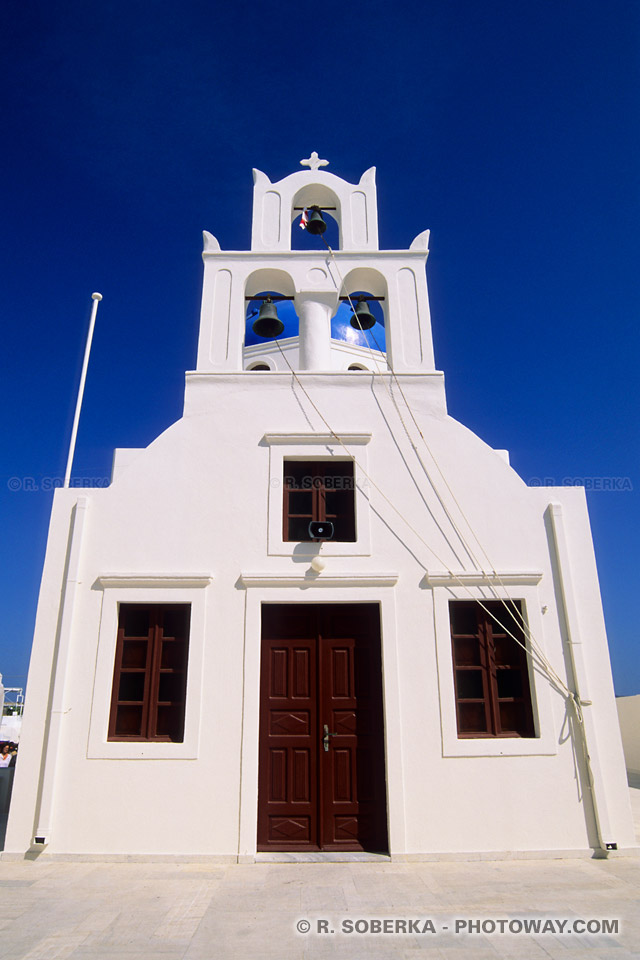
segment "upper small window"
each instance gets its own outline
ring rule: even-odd
[[[283,541],[313,541],[325,539],[344,542],[356,541],[355,520],[355,482],[353,460],[310,461],[284,460]],[[320,536],[316,535],[319,531],[313,527],[313,523],[325,525]]]
[[[120,607],[108,740],[113,741],[157,741],[184,742],[185,701],[190,615],[190,604],[145,604],[123,603]]]
[[[528,672],[524,633],[521,627],[522,607],[521,601],[508,600],[506,605],[500,601],[449,601],[451,626],[458,737],[462,738],[483,737],[534,737],[531,697]]]

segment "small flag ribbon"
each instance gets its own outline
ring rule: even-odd
[[[307,225],[308,219],[308,208],[304,207],[301,217],[299,226],[303,229],[305,229]]]

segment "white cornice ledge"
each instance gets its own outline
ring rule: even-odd
[[[424,582],[430,586],[473,586],[492,585],[490,586],[535,585],[539,583],[543,575],[541,571],[511,571],[507,572],[493,571],[438,571],[425,571]]]
[[[97,578],[95,582],[102,588],[125,587],[161,587],[198,588],[206,587],[213,581],[213,576],[209,574],[105,574]]]
[[[293,575],[289,573],[241,573],[240,581],[244,587],[342,587],[346,586],[363,587],[387,587],[396,586],[398,579],[398,573],[324,573],[300,575]]]
[[[291,260],[293,254],[296,260],[309,261],[326,261],[326,252],[311,250],[307,251],[299,250],[245,250],[241,251],[227,250],[217,250],[211,247],[203,249],[203,258],[227,259],[231,261],[243,260],[250,261],[274,261]],[[331,252],[339,260],[346,261],[370,260],[372,256],[382,259],[400,259],[405,260],[426,259],[429,252],[422,243],[419,248],[415,247],[409,249],[387,250],[372,249],[348,250],[335,249]]]
[[[328,433],[313,432],[305,433],[265,433],[263,439],[266,444],[273,445],[333,444],[340,443],[347,445],[363,445],[369,443],[372,437],[372,433],[350,433],[346,432]]]

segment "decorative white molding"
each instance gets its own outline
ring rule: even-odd
[[[274,433],[265,433],[263,438],[264,442],[270,445],[324,445],[328,444],[361,445],[368,444],[372,437],[372,433],[347,433],[343,432],[335,434],[329,433]]]
[[[399,575],[395,573],[343,573],[293,575],[289,573],[241,573],[240,582],[246,587],[342,587],[346,586],[365,587],[391,587],[396,585]]]
[[[430,230],[426,229],[418,235],[415,238],[412,242],[410,248],[411,251],[428,251],[428,246],[430,234]]]
[[[300,165],[306,166],[315,171],[322,166],[327,166],[329,163],[329,161],[319,158],[318,152],[313,151],[308,159],[304,159],[300,161]]]
[[[269,177],[263,172],[256,168],[252,168],[253,182],[255,184],[259,183],[262,184],[271,184]]]
[[[541,581],[543,575],[541,571],[511,571],[507,572],[493,571],[425,571],[424,583],[429,586],[476,586],[489,585],[493,586],[536,585]]]
[[[377,379],[383,378],[391,382],[397,380],[403,383],[410,383],[420,380],[427,386],[430,380],[444,381],[444,375],[443,371],[420,372],[402,371],[398,373],[385,369],[376,373]],[[239,379],[247,371],[240,369],[231,371],[224,370],[186,371],[185,376],[187,381],[198,382],[214,381],[223,379],[230,383],[240,383]],[[295,371],[296,377],[311,382],[316,382],[321,385],[328,384],[334,386],[337,378],[341,376],[351,379],[347,371],[330,369],[326,371]],[[276,371],[282,376],[284,382],[291,379],[292,373],[288,368]],[[297,346],[297,338],[292,338],[288,341],[283,341],[286,345]],[[256,344],[245,349],[253,351]],[[370,357],[370,352],[366,349],[366,356]],[[257,350],[254,355],[258,355]]]
[[[281,250],[266,251],[258,250],[244,251],[203,249],[203,258],[214,256],[221,261],[255,263],[271,263],[281,261],[286,262],[289,266],[293,252]],[[395,249],[393,250],[375,250],[375,257],[381,261],[394,261],[423,263],[427,258],[430,251],[419,249]],[[349,270],[363,265],[370,266],[370,254],[365,251],[356,251],[345,249],[334,249],[333,256],[343,264],[343,270]],[[327,264],[327,256],[320,257],[316,250],[295,250],[295,259],[305,263],[309,262],[324,268]],[[300,175],[304,175],[305,171],[299,171]]]
[[[95,583],[103,589],[108,588],[124,588],[128,587],[137,588],[160,587],[195,588],[207,587],[213,581],[213,576],[209,574],[106,574],[96,578]]]
[[[219,242],[215,236],[208,231],[204,230],[203,233],[203,250],[207,252],[220,252],[221,250]]]
[[[358,186],[375,185],[376,167],[372,166],[365,171],[362,175],[359,182]]]

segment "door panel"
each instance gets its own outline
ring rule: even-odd
[[[378,606],[371,604],[281,604],[263,606],[258,817],[258,850],[332,849],[339,850],[387,850],[386,808],[379,617]]]

